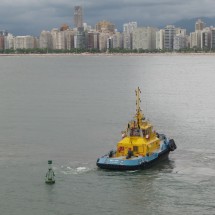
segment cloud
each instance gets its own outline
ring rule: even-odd
[[[55,27],[60,27],[61,24],[66,23],[73,28],[73,21],[74,5],[80,5],[83,7],[84,15],[84,21],[93,26],[98,22],[102,20],[107,20],[113,22],[119,30],[121,29],[123,24],[129,21],[137,21],[139,26],[160,26],[172,23],[183,18],[189,18],[205,16],[211,17],[215,15],[213,8],[215,7],[215,0],[209,0],[161,0],[110,0],[106,1],[96,0],[48,0],[1,0],[0,15],[0,29],[6,29],[16,35],[24,35],[29,34],[38,36],[42,30],[50,30]]]

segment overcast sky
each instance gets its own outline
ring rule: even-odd
[[[94,27],[97,22],[103,20],[109,21],[115,24],[117,29],[122,29],[122,24],[131,21],[137,21],[139,27],[146,26],[154,26],[158,27],[174,23],[174,22],[184,18],[192,18],[206,16],[211,17],[215,17],[215,0],[0,0],[0,30],[5,29],[16,36],[19,35],[31,35],[38,36],[42,30],[50,30],[53,28],[59,28],[64,23],[68,24],[70,27],[74,27],[73,20],[74,6],[79,5],[83,7],[84,15],[84,22]]]

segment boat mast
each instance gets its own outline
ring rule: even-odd
[[[135,117],[137,121],[137,125],[140,129],[140,127],[142,120],[146,119],[145,118],[140,107],[141,100],[140,99],[140,94],[141,92],[139,86],[136,91],[135,89],[136,97],[136,115]]]

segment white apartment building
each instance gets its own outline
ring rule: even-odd
[[[99,36],[99,50],[102,51],[107,50],[108,46],[107,46],[109,39],[111,35],[110,33],[100,33]]]
[[[112,42],[113,45],[113,48],[122,48],[123,47],[123,43],[122,34],[120,32],[116,32],[116,33],[112,35],[113,44]]]
[[[35,43],[35,38],[32,36],[26,35],[28,36],[18,36],[14,38],[14,49],[31,49],[36,48]]]
[[[67,51],[68,50],[72,50],[70,49],[74,48],[74,41],[75,31],[74,31],[70,29],[69,29],[65,31],[66,46]]]
[[[202,49],[206,48],[210,49],[211,47],[211,43],[212,33],[211,28],[204,28],[201,32],[201,47]]]
[[[213,26],[211,29],[211,49],[215,49],[215,29]]]
[[[114,48],[122,48],[122,34],[120,32],[116,32],[116,33],[110,36],[107,41],[107,49]]]
[[[124,32],[123,32],[122,36],[123,34],[123,48],[126,49],[132,49],[132,34],[131,34]]]
[[[78,48],[75,45],[75,39],[77,39],[77,36],[76,31],[69,29],[62,31],[61,31],[56,28],[54,28],[53,30],[52,28],[50,35],[51,33],[52,47],[53,49],[64,50],[71,50],[73,48]]]
[[[123,24],[123,48],[128,49],[132,49],[132,34],[135,28],[136,30],[137,26],[137,22],[131,22]]]
[[[176,30],[174,25],[167,25],[164,29],[164,49],[167,50],[173,50],[174,37],[176,33]]]
[[[52,29],[51,33],[52,39],[53,50],[54,49],[62,50],[66,49],[66,44],[65,31],[60,31],[57,29]]]
[[[53,49],[57,49],[57,39],[58,41],[57,37],[58,39],[58,34],[59,30],[56,28],[55,28],[51,30],[52,43],[52,47]]]
[[[63,50],[67,49],[66,48],[66,36],[65,31],[59,31],[57,34],[57,38],[56,49]]]
[[[190,34],[190,48],[201,48],[201,32],[199,29],[198,31],[192,32]]]
[[[39,38],[39,47],[42,48],[52,49],[52,37],[51,32],[47,31],[42,31]]]
[[[131,48],[136,49],[152,50],[156,48],[156,33],[157,29],[156,28],[148,27],[140,27],[142,28],[137,28],[135,30],[134,28],[132,41],[133,47]]]
[[[175,28],[175,34],[173,40],[173,50],[178,50],[183,49],[187,47],[188,47],[188,39],[186,33],[186,29],[179,28]]]
[[[7,49],[13,49],[14,47],[14,36],[12,34],[8,34],[8,35],[4,37],[4,48]]]
[[[186,29],[176,28],[172,25],[167,25],[165,28],[160,30],[156,32],[156,49],[157,49],[164,50],[162,49],[171,50],[178,50],[187,46],[187,42]]]
[[[158,31],[156,31],[156,49],[161,50],[165,49],[164,48],[164,30],[162,29]]]
[[[190,35],[190,48],[201,48],[203,47],[205,42],[207,43],[206,39],[207,37],[204,39],[202,39],[202,32],[204,28],[205,24],[201,19],[198,19],[195,24],[195,32],[191,32]],[[204,36],[204,38],[207,33],[208,32],[205,32]]]
[[[183,49],[187,47],[187,39],[186,35],[178,34],[174,36],[173,48],[174,50],[178,50]]]
[[[135,28],[137,28],[137,22],[131,22],[123,24],[123,32],[130,33],[132,33]]]

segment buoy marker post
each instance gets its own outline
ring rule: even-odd
[[[55,174],[52,168],[52,160],[48,160],[48,166],[49,164],[48,171],[46,174],[45,179],[45,183],[48,184],[54,184],[55,182]]]

